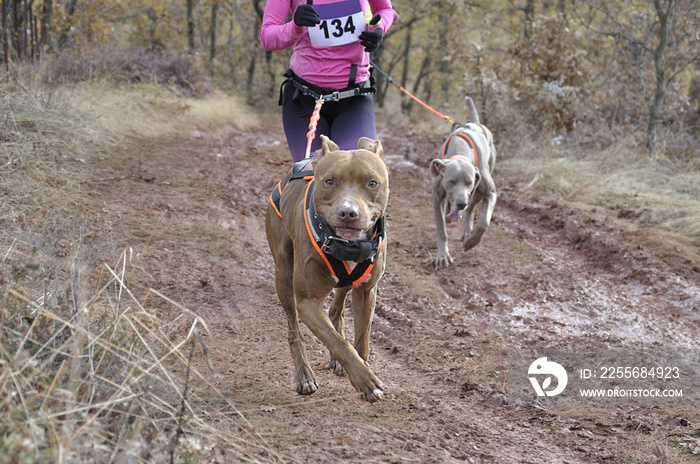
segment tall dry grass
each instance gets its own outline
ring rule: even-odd
[[[119,152],[123,138],[133,132],[155,129],[144,122],[150,117],[160,118],[163,127],[174,131],[194,122],[189,128],[212,129],[217,118],[228,115],[223,123],[236,124],[236,113],[228,114],[232,99],[220,99],[208,110],[201,102],[172,96],[154,84],[126,87],[96,81],[54,86],[21,71],[0,83],[0,347],[0,463],[91,463],[280,461],[280,457],[268,447],[229,400],[214,370],[208,364],[205,321],[167,296],[147,288],[137,295],[140,265],[145,249],[135,250],[115,236],[111,224],[90,184],[101,161]],[[189,123],[184,112],[194,113]],[[135,105],[141,110],[130,116]]]
[[[691,148],[697,142],[690,140],[678,141],[673,134],[667,134],[666,148],[650,154],[644,146],[644,135],[629,128],[604,129],[599,127],[594,131],[580,130],[572,135],[563,137],[542,137],[536,140],[524,138],[509,139],[502,135],[499,150],[498,175],[511,181],[518,189],[545,194],[588,208],[609,212],[612,217],[623,216],[631,220],[631,226],[641,229],[653,228],[686,245],[696,247],[700,244],[700,152]]]

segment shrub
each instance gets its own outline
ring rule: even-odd
[[[532,23],[531,36],[518,41],[510,49],[511,61],[510,88],[517,89],[516,104],[522,113],[541,129],[545,128],[557,131],[570,131],[582,116],[583,107],[581,103],[589,94],[587,83],[590,79],[589,67],[585,66],[584,61],[586,56],[585,43],[580,31],[573,27],[568,19],[561,16],[550,18],[540,18]]]
[[[189,97],[201,96],[214,91],[211,79],[199,57],[180,52],[170,51],[148,51],[144,49],[129,50],[114,48],[102,48],[96,47],[83,52],[73,49],[67,49],[50,58],[43,64],[41,72],[43,78],[47,83],[56,84],[82,82],[94,79],[111,81],[117,83],[143,83],[154,82],[170,88],[179,94]]]

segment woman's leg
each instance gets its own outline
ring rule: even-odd
[[[376,140],[376,135],[374,105],[373,99],[371,95],[361,95],[337,102],[340,106],[337,114],[331,123],[329,138],[335,142],[341,149],[346,150],[356,149],[359,138],[366,137]]]
[[[296,88],[290,84],[286,84],[284,89],[282,114],[283,118],[283,125],[289,149],[294,162],[304,159],[307,143],[306,135],[308,131],[308,127],[315,103],[314,99],[308,96],[300,95],[296,103],[293,99]],[[321,147],[320,134],[328,135],[329,131],[329,127],[328,123],[322,115],[318,123],[315,136],[311,148],[311,157],[314,152]],[[299,111],[304,111],[305,116],[300,116]]]

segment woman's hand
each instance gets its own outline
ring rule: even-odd
[[[300,27],[312,27],[318,25],[320,22],[320,18],[318,14],[312,5],[314,0],[308,0],[307,4],[298,6],[295,11],[293,20],[296,25]]]

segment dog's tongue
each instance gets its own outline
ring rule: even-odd
[[[446,219],[450,222],[455,222],[459,220],[460,218],[460,212],[458,211],[451,211],[446,215]]]

